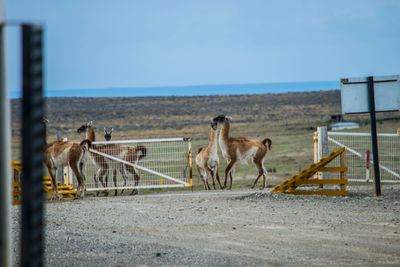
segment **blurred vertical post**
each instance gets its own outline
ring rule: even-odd
[[[0,132],[0,145],[1,149],[0,164],[0,223],[0,266],[4,266],[7,267],[12,265],[11,260],[10,216],[11,195],[10,162],[10,138],[9,125],[10,127],[9,118],[9,104],[8,93],[6,88],[5,73],[5,34],[6,12],[6,0],[0,0],[0,102],[1,100],[0,109],[0,126],[2,130]]]
[[[43,227],[42,223],[43,207],[43,163],[42,165],[44,142],[44,128],[43,119],[44,115],[43,92],[42,28],[40,25],[23,24],[22,27],[22,72],[23,76],[22,85],[23,89],[22,110],[22,162],[23,166],[22,187],[22,205],[21,224],[22,228],[21,241],[21,266],[43,266]]]

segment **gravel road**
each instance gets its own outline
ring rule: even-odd
[[[86,197],[80,200],[45,203],[45,262],[47,266],[292,266],[296,265],[319,266],[400,266],[400,185],[386,185],[382,187],[383,197],[373,197],[371,186],[347,186],[350,193],[349,197],[299,196],[271,193],[267,190],[235,191],[214,191],[210,193],[178,193],[112,197]],[[19,255],[18,241],[20,206],[13,206],[12,211],[13,220],[14,264],[18,265]]]

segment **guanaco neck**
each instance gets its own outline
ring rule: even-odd
[[[211,128],[210,136],[210,140],[208,146],[208,148],[211,154],[216,154],[217,152],[217,137],[218,137],[217,133],[217,129],[215,130]]]
[[[87,128],[86,136],[86,140],[87,139],[93,142],[94,140],[95,142],[95,132],[93,128],[93,126],[92,128],[91,126]]]
[[[230,125],[229,121],[225,120],[221,128],[220,133],[219,139],[220,143],[222,141],[227,143],[229,138],[229,135]]]
[[[47,147],[47,127],[46,123],[42,123],[44,124],[44,146]]]
[[[47,125],[48,124],[44,123],[44,150],[45,150],[53,144],[54,142],[47,143]]]

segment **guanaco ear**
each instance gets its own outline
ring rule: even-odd
[[[113,128],[111,128],[110,134],[112,134],[113,130]]]
[[[87,123],[87,126],[90,127],[92,126],[93,122],[94,121],[89,121],[91,122]]]
[[[230,116],[225,116],[225,117],[228,121],[232,121],[232,117]]]
[[[104,127],[104,133],[107,134],[106,127]]]

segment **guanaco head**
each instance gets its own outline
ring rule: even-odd
[[[212,120],[211,123],[211,128],[214,130],[216,130],[218,126],[218,122],[214,120]]]
[[[109,133],[106,129],[106,127],[104,127],[104,137],[106,141],[110,141],[112,137],[113,128],[112,127]]]
[[[89,128],[92,127],[93,122],[91,121],[87,123],[82,125],[82,126],[77,129],[77,132],[80,133],[85,131]]]
[[[226,121],[224,120],[231,121],[232,119],[232,117],[224,115],[220,115],[216,117],[213,120],[213,122],[218,123],[222,123]]]
[[[49,122],[49,120],[45,117],[43,117],[42,120],[43,125],[44,129],[45,143],[47,143],[46,138],[47,140],[47,125]]]

